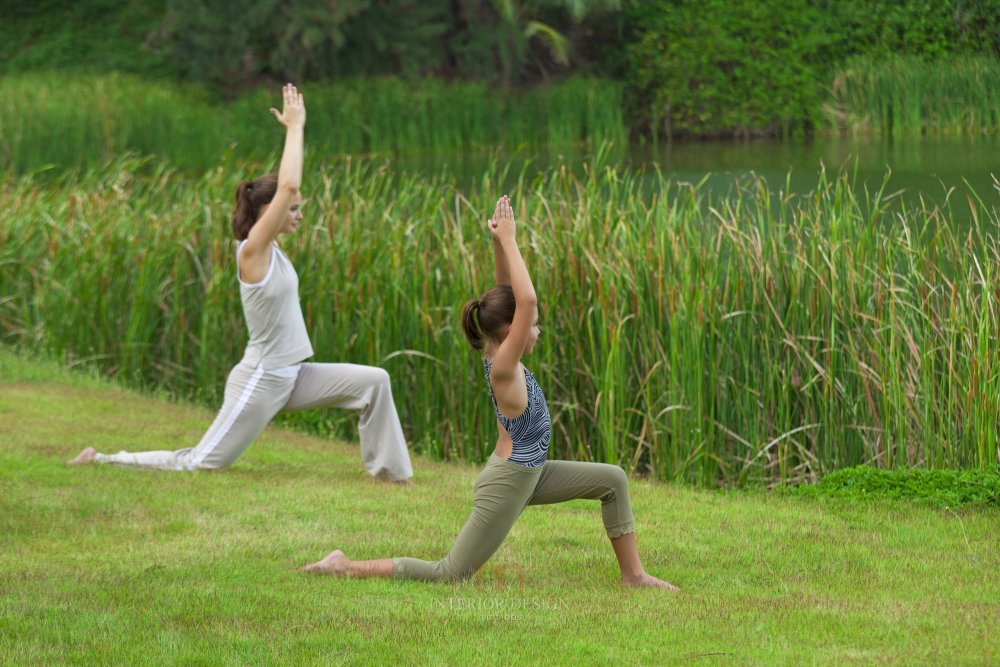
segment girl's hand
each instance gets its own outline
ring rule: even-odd
[[[275,108],[268,109],[276,118],[280,123],[288,128],[303,127],[306,119],[306,112],[303,97],[292,84],[286,84],[283,88],[283,109],[281,113]]]
[[[498,201],[493,215],[488,224],[493,237],[499,241],[510,240],[514,240],[515,236],[515,223],[512,208],[508,198],[505,194]]]

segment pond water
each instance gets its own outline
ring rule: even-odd
[[[791,192],[805,193],[816,187],[819,170],[824,166],[834,173],[843,168],[856,173],[856,184],[878,189],[888,174],[888,192],[902,190],[911,195],[922,195],[935,201],[941,201],[949,187],[966,188],[965,181],[985,200],[998,201],[992,174],[1000,175],[997,149],[1000,145],[996,137],[904,138],[829,138],[795,141],[753,141],[736,143],[678,144],[638,154],[645,163],[658,162],[666,173],[687,180],[698,179],[710,172],[709,183],[713,190],[725,190],[737,178],[752,172],[762,176],[773,186],[782,186],[788,177]]]
[[[699,182],[706,177],[706,187],[714,193],[729,193],[737,181],[753,174],[763,177],[772,188],[784,190],[787,183],[791,192],[804,194],[816,188],[820,169],[825,167],[829,176],[844,168],[853,174],[857,186],[877,190],[888,175],[887,194],[903,190],[903,199],[914,201],[921,196],[934,203],[942,203],[950,187],[965,192],[970,186],[991,208],[1000,204],[1000,195],[992,174],[1000,175],[1000,137],[984,135],[972,137],[820,137],[795,140],[768,140],[681,142],[656,146],[610,147],[605,158],[606,164],[642,169],[657,167],[674,181]],[[398,169],[449,174],[459,184],[479,182],[492,160],[503,164],[510,161],[515,174],[528,161],[526,169],[531,173],[562,162],[578,173],[590,156],[587,150],[535,151],[520,149],[515,151],[471,154],[387,158]]]

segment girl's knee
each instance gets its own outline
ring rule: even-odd
[[[628,492],[628,478],[624,471],[618,466],[607,464],[604,471],[605,481],[608,487],[610,497],[620,497],[627,496]]]
[[[448,557],[438,562],[438,581],[457,582],[462,582],[471,579],[476,573],[478,569],[475,565],[468,563],[459,563]]]

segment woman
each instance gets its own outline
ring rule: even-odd
[[[302,95],[290,84],[283,88],[283,111],[269,110],[286,129],[284,149],[278,174],[267,175],[238,185],[232,228],[237,241],[237,274],[249,338],[243,359],[229,373],[222,410],[197,447],[173,451],[103,454],[88,446],[69,464],[112,463],[134,467],[180,470],[225,468],[234,462],[278,412],[323,407],[362,409],[359,425],[362,459],[367,472],[374,477],[403,482],[412,476],[412,467],[392,396],[389,377],[385,370],[361,365],[301,363],[313,355],[298,297],[298,277],[291,263],[277,243],[278,235],[294,233],[302,220],[300,191],[303,155],[303,132],[306,116]]]
[[[352,561],[337,549],[320,561],[304,567],[304,571],[350,577],[392,577],[433,581],[452,581],[470,578],[496,551],[526,506],[561,502],[581,498],[601,500],[604,525],[621,570],[621,581],[627,585],[677,590],[675,586],[650,575],[644,569],[638,555],[626,475],[619,467],[605,464],[546,460],[551,429],[545,396],[532,375],[522,364],[520,359],[531,351],[539,335],[536,294],[515,240],[515,223],[507,196],[500,198],[489,226],[493,239],[496,284],[477,301],[467,302],[463,314],[463,328],[470,345],[484,353],[484,369],[498,424],[497,447],[474,485],[474,510],[446,558],[431,562],[410,558]]]

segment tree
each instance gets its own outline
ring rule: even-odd
[[[169,47],[188,75],[231,92],[263,78],[281,80],[323,80],[335,77],[385,73],[421,74],[438,68],[445,59],[445,48],[440,38],[447,29],[447,0],[246,0],[238,4],[225,0],[169,0],[167,15],[157,34],[158,39]]]
[[[534,67],[541,71],[544,76],[547,63],[551,62],[564,68],[570,66],[574,51],[573,44],[565,31],[581,24],[593,17],[619,11],[621,7],[621,0],[490,0],[499,16],[505,38],[501,58],[501,70],[506,81],[520,79],[527,67]],[[561,31],[556,25],[565,26]]]

